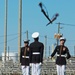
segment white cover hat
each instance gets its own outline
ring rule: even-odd
[[[66,40],[63,36],[62,38],[61,36],[60,41],[62,40],[66,41]]]
[[[25,39],[24,42],[25,43],[29,42],[31,40]]]
[[[39,37],[39,33],[38,32],[34,32],[32,35],[32,38],[36,38]]]

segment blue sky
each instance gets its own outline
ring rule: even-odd
[[[26,37],[26,33],[24,33],[28,30],[29,33],[28,33],[30,41],[30,43],[34,41],[33,40],[31,36],[33,32],[38,31],[40,34],[40,38],[39,40],[44,43],[45,39],[44,41],[45,37],[43,36],[47,35],[48,39],[47,37],[47,53],[49,56],[48,51],[49,46],[52,46],[52,44],[56,43],[56,39],[54,38],[54,34],[57,33],[58,29],[58,25],[55,23],[61,22],[59,23],[64,23],[65,25],[60,24],[62,25],[59,25],[64,28],[62,29],[60,29],[60,33],[62,33],[67,40],[65,44],[67,45],[70,50],[71,54],[74,54],[75,38],[74,31],[75,33],[75,26],[72,26],[72,24],[75,25],[75,8],[74,10],[75,4],[75,0],[22,0],[22,47],[23,45],[23,41]],[[17,51],[18,43],[18,16],[19,12],[18,14],[19,6],[18,8],[19,4],[19,0],[8,0],[8,15],[7,30],[7,36],[8,34],[7,39],[8,41],[7,46],[9,46],[10,51],[16,51],[17,53],[18,49]],[[4,42],[4,23],[5,7],[5,0],[0,0],[0,52],[3,52]],[[38,5],[41,1],[45,6],[48,12],[50,19],[55,13],[59,13],[59,17],[51,24],[48,26],[45,25],[49,22],[46,18],[41,11],[40,7]],[[71,25],[67,25],[65,24],[69,24]]]

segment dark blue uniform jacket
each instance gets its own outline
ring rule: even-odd
[[[52,58],[57,52],[56,64],[59,65],[66,65],[66,58],[69,59],[71,56],[67,47],[66,46],[62,46],[61,48],[60,44],[58,47],[57,45],[54,51],[51,55]],[[61,49],[61,54],[60,52]],[[64,56],[62,56],[63,54]],[[64,57],[65,55],[66,57]]]
[[[21,65],[29,66],[29,58],[25,58],[27,56],[27,57],[29,57],[29,50],[26,49],[26,52],[25,55],[24,55],[24,52],[25,52],[25,47],[23,47],[21,48],[21,52],[20,52],[20,63],[21,63]],[[24,56],[26,56],[24,57]]]
[[[44,47],[43,43],[36,41],[30,44],[30,63],[40,63],[41,62],[42,64],[43,60],[43,53]],[[36,53],[40,52],[38,53],[40,54],[32,54],[36,52]]]

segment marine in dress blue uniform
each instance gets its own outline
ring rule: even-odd
[[[24,40],[24,47],[21,48],[20,55],[20,60],[22,72],[23,75],[29,75],[30,74],[29,67],[29,52],[30,50],[28,44],[29,44],[29,40]]]
[[[43,43],[42,43],[38,41],[39,39],[39,33],[38,32],[34,32],[32,35],[32,37],[34,40],[35,41],[30,44],[30,63],[32,66],[31,74],[34,75],[40,75],[41,67],[41,65],[43,61],[43,53],[44,47]]]
[[[57,75],[65,75],[66,74],[65,71],[66,67],[65,69],[66,65],[66,59],[69,59],[71,56],[69,52],[69,50],[64,44],[66,40],[64,37],[61,37],[60,40],[60,45],[56,46],[55,50],[54,51],[51,55],[52,58],[57,52],[56,65],[57,71]],[[66,57],[66,55],[67,55],[67,56]]]

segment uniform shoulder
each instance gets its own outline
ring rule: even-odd
[[[44,45],[42,42],[39,42],[39,44]]]
[[[65,46],[63,47],[67,48],[69,47]]]
[[[61,46],[59,45],[54,48],[59,48]]]
[[[67,46],[63,46],[67,49],[65,50],[69,50]]]
[[[33,43],[30,43],[31,46],[34,42],[31,42]]]

